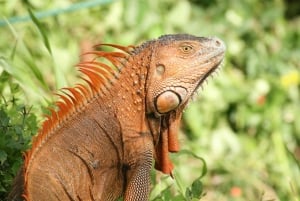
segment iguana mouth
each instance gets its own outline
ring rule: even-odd
[[[221,66],[222,66],[223,62],[223,59],[219,61],[216,65],[211,68],[210,69],[207,73],[205,73],[201,79],[199,81],[192,93],[193,94],[195,93],[206,79],[207,78],[217,69]],[[219,55],[217,56],[224,56],[221,54]]]

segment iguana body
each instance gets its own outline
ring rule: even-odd
[[[33,142],[32,149],[25,154],[25,162],[16,184],[10,196],[12,200],[42,201],[71,200],[90,200],[105,201],[116,200],[123,195],[125,201],[141,201],[148,200],[150,181],[150,173],[153,157],[156,162],[155,168],[167,174],[171,174],[173,166],[168,157],[168,152],[178,152],[177,131],[183,110],[189,99],[205,78],[219,66],[223,59],[225,49],[224,45],[219,39],[198,37],[183,34],[163,36],[156,40],[151,40],[137,47],[130,46],[126,47],[109,44],[123,52],[105,52],[99,51],[89,52],[99,57],[103,57],[112,63],[112,67],[99,61],[83,62],[78,65],[81,72],[87,76],[83,78],[90,86],[78,85],[73,88],[66,89],[68,93],[61,95],[61,101],[57,102],[57,110],[51,110],[52,113],[44,123],[38,135]]]

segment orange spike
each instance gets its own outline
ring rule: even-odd
[[[123,66],[124,65],[120,62],[119,58],[116,58],[110,55],[106,56],[105,58],[111,62],[115,67],[118,67],[116,68],[120,71]]]
[[[104,69],[112,74],[115,72],[111,69],[113,68],[101,62],[95,61],[89,61],[87,62],[81,62],[77,65],[83,67],[90,67],[92,66],[97,67],[103,69]]]
[[[89,95],[89,90],[86,88],[88,87],[86,87],[82,84],[78,84],[74,87],[77,88],[78,88],[81,93],[86,97],[90,96]]]
[[[89,64],[83,64],[81,65],[79,64],[80,67],[95,71],[96,72],[101,73],[98,75],[103,75],[104,78],[105,76],[108,80],[109,78],[112,74],[110,73],[112,72],[106,69],[100,68],[97,66],[96,66]]]
[[[43,127],[44,127],[46,131],[48,131],[50,126],[52,122],[51,118],[48,114],[48,116],[46,116],[46,121],[44,123]]]
[[[92,74],[89,76],[93,76],[93,74],[94,74],[95,79],[93,80],[91,80],[91,78],[92,77],[90,77],[86,74],[89,78],[90,78],[90,80],[86,79],[82,77],[80,78],[87,82],[90,87],[91,88],[93,97],[103,94],[105,94],[105,92],[102,88],[101,86],[105,87],[107,90],[107,86],[104,84],[105,80],[103,81],[104,80],[99,78],[102,78],[95,73],[96,72],[91,72]],[[82,69],[79,70],[82,71]],[[98,80],[99,79],[101,80]],[[103,82],[100,82],[101,81]]]
[[[112,75],[116,78],[117,78],[117,74],[115,70],[111,69],[113,68],[109,66],[108,65],[101,62],[94,61],[91,61],[87,62],[83,62],[79,64],[78,65],[78,66],[87,67],[91,67],[93,66],[95,68],[99,68],[109,72]],[[116,70],[117,68],[119,73],[120,72],[120,68],[116,66],[117,67]]]
[[[64,117],[62,116],[66,115],[69,110],[69,109],[66,103],[61,101],[57,101],[56,104],[57,105],[59,109],[58,114],[59,117]]]
[[[86,86],[85,88],[85,86],[81,84],[78,84],[74,87],[76,88],[80,91],[83,97],[83,102],[86,103],[90,97],[90,92],[87,88]]]
[[[109,66],[103,63],[95,61],[91,62],[98,66],[102,67],[107,70],[113,75],[116,77],[116,71],[114,70]],[[117,69],[119,70],[118,67]]]
[[[69,91],[70,91],[70,92],[74,98],[74,105],[76,105],[80,103],[82,103],[83,98],[82,94],[78,91],[77,92],[76,88],[62,88]]]
[[[71,99],[72,103],[72,105],[75,105],[77,101],[75,97],[74,98],[73,94],[70,94],[67,92],[63,90],[71,91],[69,89],[71,88],[64,87],[66,88],[62,88],[62,93],[63,93],[68,97]]]
[[[89,86],[91,90],[93,96],[96,94],[93,94],[97,92],[97,88],[96,90],[95,86],[93,86],[92,82],[89,80],[81,76],[79,77],[86,82]]]
[[[51,114],[49,118],[51,120],[51,124],[53,124],[57,123],[58,120],[57,113],[53,108],[48,109],[50,110]]]
[[[100,51],[88,51],[90,52],[86,52],[81,55],[82,56],[91,54],[92,55],[96,55],[98,57],[103,57],[108,54],[108,52]]]
[[[47,133],[49,129],[49,127],[51,123],[49,118],[45,121],[44,121],[43,125],[42,128],[43,126],[42,131],[43,133]]]
[[[104,46],[108,46],[113,47],[117,49],[121,50],[128,53],[132,53],[131,52],[133,48],[134,50],[135,46],[124,46],[113,44],[102,43],[94,46],[95,47]]]
[[[71,107],[73,105],[71,100],[67,97],[65,95],[59,94],[55,94],[57,95],[65,102],[67,107]]]
[[[91,51],[84,54],[93,54],[99,56],[97,57],[102,57],[107,59],[108,60],[115,66],[120,70],[120,63],[122,67],[122,63],[118,60],[121,58],[125,59],[127,56],[127,55],[121,52],[111,52],[95,51]],[[94,60],[93,62],[95,62]],[[85,63],[84,61],[83,63]]]
[[[87,52],[87,54],[92,54],[96,55],[100,57],[105,57],[110,56],[124,58],[128,57],[125,55],[127,54],[125,54],[121,52],[112,52],[96,51],[89,51],[91,52]]]
[[[96,72],[91,71],[86,68],[80,68],[80,71],[89,77],[90,80],[93,85],[95,85],[96,90],[97,89],[101,88],[100,87],[103,83],[103,79],[98,79],[101,77],[95,73]]]

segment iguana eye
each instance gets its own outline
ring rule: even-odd
[[[188,44],[183,44],[180,48],[183,53],[188,54],[194,52],[194,49],[192,45]]]

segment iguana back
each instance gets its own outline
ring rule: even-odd
[[[25,155],[24,164],[9,199],[34,201],[47,200],[101,200],[106,201],[115,200],[124,195],[124,201],[134,200],[139,201],[148,200],[150,179],[153,156],[156,162],[155,168],[167,174],[171,174],[173,167],[167,153],[179,151],[177,133],[182,112],[191,97],[207,76],[217,68],[223,60],[225,48],[223,42],[215,38],[205,38],[182,34],[163,36],[156,40],[148,41],[137,47],[132,46],[126,47],[116,45],[106,44],[122,51],[116,52],[93,51],[88,53],[97,56],[93,61],[79,63],[79,70],[85,75],[82,79],[86,81],[87,85],[79,84],[72,88],[65,89],[60,101],[56,102],[57,108],[51,110],[51,114],[45,122],[37,136],[33,141],[32,148]],[[112,64],[104,62],[98,58],[104,58]]]

